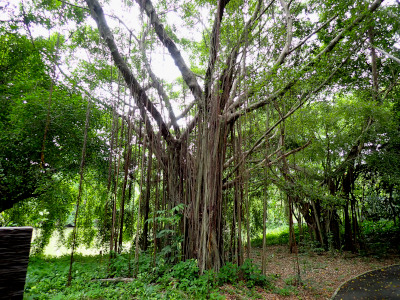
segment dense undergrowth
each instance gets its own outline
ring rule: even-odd
[[[376,221],[366,221],[362,222],[360,228],[360,232],[362,247],[359,254],[366,255],[370,255],[379,256],[386,255],[392,253],[396,253],[400,254],[400,224],[390,220],[390,221],[383,219]]]
[[[358,250],[360,255],[366,255],[383,256],[392,253],[400,253],[400,225],[391,220],[382,219],[377,221],[363,221],[360,225],[356,242],[357,246],[356,250]],[[299,229],[296,225],[294,229],[296,240],[299,246],[299,251],[302,252],[306,251],[321,252],[332,250],[341,251],[341,249],[331,249],[329,237],[324,248],[319,243],[314,240],[310,240],[309,234],[303,231],[303,235],[299,234]],[[266,245],[281,245],[289,243],[289,230],[287,226],[283,226],[270,230],[266,236]],[[252,247],[262,247],[262,235],[252,240]]]
[[[245,285],[248,289],[257,286],[266,289],[273,289],[272,278],[262,275],[258,267],[247,259],[241,267],[228,262],[218,273],[209,270],[200,276],[196,260],[182,261],[174,265],[164,263],[162,259],[158,259],[155,267],[151,255],[141,255],[136,277],[131,281],[102,281],[98,279],[131,277],[136,270],[134,266],[130,266],[128,254],[118,255],[110,264],[107,256],[77,256],[74,264],[72,285],[67,286],[67,279],[69,264],[69,257],[65,256],[56,258],[33,256],[30,260],[25,288],[24,299],[225,299],[219,292],[218,287],[226,283]]]
[[[251,290],[258,287],[281,294],[280,290],[274,287],[274,277],[262,275],[260,271],[260,266],[256,265],[250,260],[246,260],[241,267],[228,261],[221,269],[219,273],[208,271],[201,276],[195,260],[182,261],[176,264],[169,263],[160,254],[154,263],[153,256],[149,254],[141,254],[138,266],[134,265],[128,254],[120,254],[110,261],[108,256],[76,256],[73,268],[73,280],[71,285],[67,287],[67,280],[70,258],[66,256],[59,257],[31,256],[26,281],[24,299],[226,299],[221,293],[220,287],[226,283],[239,289],[244,287]],[[360,250],[360,254],[384,255],[390,252],[400,252],[400,227],[389,221],[364,223],[359,234],[365,250]],[[285,244],[288,242],[288,228],[280,228],[269,232],[267,239],[267,245]],[[312,251],[316,252],[325,250],[315,243],[302,239],[299,243],[299,250],[303,252]],[[102,281],[99,279],[112,278],[131,278],[134,273],[138,275],[131,281]],[[262,239],[255,239],[252,243],[253,247],[262,245]],[[300,237],[296,227],[296,237]]]

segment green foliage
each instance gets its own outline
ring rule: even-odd
[[[101,292],[101,286],[100,282],[91,282],[90,280],[96,277],[100,278],[104,276],[106,271],[106,267],[97,264],[97,258],[93,257],[86,257],[76,256],[76,263],[74,263],[74,280],[72,286],[67,288],[66,286],[69,267],[69,257],[53,258],[49,258],[37,256],[32,256],[30,260],[27,274],[24,299],[72,299],[81,297],[87,293],[92,294],[104,295],[110,291]]]
[[[227,283],[232,283],[230,284],[236,283],[239,277],[239,269],[237,265],[230,262],[228,262],[223,266],[222,266],[218,275],[218,281],[220,285]]]
[[[111,277],[128,277],[132,274],[128,274],[130,273],[129,263],[127,257],[124,255],[114,254],[110,260],[109,265],[109,269],[113,271],[110,274]]]
[[[395,225],[392,220],[381,219],[378,221],[363,221],[360,226],[361,236],[362,237],[361,241],[364,245],[363,249],[360,250],[361,254],[368,255],[385,256],[391,252],[400,253],[400,225],[398,224]]]
[[[28,39],[17,35],[9,34],[2,36],[0,46],[6,48],[0,50],[5,59],[1,61],[0,89],[1,93],[0,100],[0,141],[0,212],[18,202],[33,197],[37,197],[51,190],[49,185],[58,186],[54,182],[77,173],[79,166],[81,149],[83,141],[83,126],[85,122],[86,101],[79,95],[61,85],[51,85],[51,78],[47,75],[46,66],[43,62],[41,56]],[[94,133],[103,126],[99,123],[100,112],[93,106],[92,111],[87,153],[87,163],[100,164],[101,157],[93,155],[96,151],[105,151],[103,142]],[[41,155],[48,113],[50,119],[44,147],[44,165],[42,166]],[[44,41],[38,45],[49,46]]]
[[[225,299],[218,291],[218,286],[228,283],[236,285],[239,279],[244,281],[246,286],[250,288],[257,286],[272,289],[271,279],[261,274],[258,266],[254,265],[251,260],[246,260],[241,267],[230,263],[223,266],[218,274],[213,271],[207,271],[200,275],[196,260],[182,261],[174,265],[165,264],[165,260],[161,256],[157,256],[156,266],[153,263],[152,256],[144,254],[140,256],[139,272],[137,277],[132,281],[118,282],[109,282],[97,280],[111,276],[112,278],[130,277],[129,270],[129,256],[125,254],[117,255],[110,261],[104,256],[84,256],[76,255],[73,270],[73,280],[71,286],[66,286],[69,264],[69,257],[52,258],[40,256],[31,256],[28,268],[24,299],[126,299],[130,298],[149,299]],[[110,274],[109,270],[114,270]]]
[[[312,256],[316,254],[318,255],[323,253],[326,250],[322,247],[321,247],[320,243],[316,241],[310,240],[311,239],[307,236],[300,242],[299,243],[299,252],[308,255]]]
[[[254,286],[256,286],[265,287],[269,289],[272,288],[272,285],[269,278],[262,274],[260,269],[259,266],[256,266],[251,259],[246,259],[243,264],[240,268],[240,274],[246,282],[246,286],[250,288]]]
[[[199,277],[196,261],[190,260],[171,266],[159,268],[157,264],[158,273],[153,268],[151,263],[146,265],[145,261],[151,261],[151,256],[142,255],[140,272],[136,280],[129,282],[103,282],[96,279],[106,278],[110,275],[114,277],[129,277],[129,261],[127,255],[118,255],[109,262],[106,258],[100,256],[90,257],[85,257],[77,255],[75,259],[72,286],[66,287],[69,264],[69,257],[51,258],[36,256],[30,258],[26,283],[24,299],[125,299],[129,298],[150,299],[196,299],[210,297],[209,299],[223,299],[217,292],[214,279],[215,274],[208,272]],[[112,274],[108,273],[109,268],[114,270]]]
[[[281,226],[276,228],[268,230],[267,229],[266,240],[266,244],[269,245],[277,245],[288,244],[289,240],[289,227],[287,226]],[[262,235],[257,237],[252,240],[252,246],[255,247],[262,247]],[[299,233],[298,228],[296,225],[294,228],[296,238],[297,242],[299,238]]]
[[[56,227],[61,233],[77,197],[77,186],[85,120],[87,101],[78,93],[64,85],[52,82],[51,69],[43,55],[45,51],[54,52],[55,42],[53,35],[48,41],[40,38],[34,41],[35,45],[28,38],[17,33],[5,33],[0,36],[0,51],[2,58],[0,62],[0,210],[4,224],[7,220],[12,220],[13,225],[40,228],[40,234],[34,242],[34,251],[41,251],[48,242]],[[90,124],[86,153],[86,167],[92,171],[92,178],[105,176],[105,158],[108,152],[105,141],[97,132],[103,129],[103,112],[94,103],[91,107]],[[89,237],[93,237],[93,227],[86,226],[84,237],[89,244]],[[88,196],[85,200],[88,205],[94,201]],[[48,124],[46,138],[43,137]],[[86,218],[84,223],[92,222]],[[43,152],[43,162],[41,157]]]
[[[164,228],[157,232],[156,238],[162,241],[168,241],[165,246],[161,250],[161,255],[167,258],[169,262],[177,262],[180,258],[180,249],[183,238],[181,234],[175,229],[178,225],[183,216],[182,212],[184,208],[184,204],[181,203],[168,210],[162,210],[155,212],[156,217],[152,216],[154,213],[145,221],[151,224],[154,222],[158,222],[158,228]]]
[[[295,290],[293,286],[285,286],[287,287],[279,288],[275,289],[274,292],[279,295],[284,296],[288,296],[292,295],[294,290]]]
[[[228,261],[220,270],[218,274],[218,282],[220,286],[226,283],[233,284],[237,284],[238,280],[244,280],[246,287],[251,288],[257,286],[269,289],[273,288],[272,287],[271,279],[261,273],[259,266],[255,265],[251,259],[246,259],[243,264],[244,265],[238,266]]]
[[[342,193],[341,183],[349,166],[354,167],[354,176],[361,176],[352,185],[351,195],[367,220],[391,219],[396,222],[400,208],[399,129],[400,110],[398,81],[399,67],[382,55],[378,55],[379,94],[376,100],[371,90],[370,46],[358,40],[368,40],[367,27],[375,30],[375,44],[397,55],[398,25],[399,6],[384,5],[363,23],[355,26],[335,49],[313,61],[319,51],[325,48],[338,33],[366,11],[368,2],[363,1],[322,1],[294,2],[290,7],[290,17],[294,21],[292,48],[332,16],[337,16],[295,52],[288,54],[283,62],[275,63],[286,43],[287,17],[281,6],[272,1],[245,33],[245,25],[255,11],[258,1],[231,0],[227,5],[218,30],[215,66],[210,91],[227,92],[232,96],[227,102],[235,105],[215,110],[240,115],[246,107],[263,106],[262,99],[267,99],[269,104],[238,119],[235,135],[242,131],[239,147],[244,154],[264,132],[294,108],[301,95],[311,94],[306,104],[278,126],[282,129],[265,136],[266,146],[257,147],[237,172],[251,168],[249,189],[250,217],[243,213],[243,223],[249,226],[255,245],[261,245],[263,199],[268,199],[268,228],[287,224],[287,194],[292,196],[309,222],[317,214],[324,230],[333,224],[330,216],[338,216],[337,224],[341,224],[340,216],[348,200]],[[107,125],[111,123],[107,108],[117,98],[126,103],[116,108],[120,112],[134,111],[127,103],[128,96],[126,87],[121,87],[122,78],[103,47],[99,46],[101,38],[97,29],[84,22],[89,11],[55,0],[20,2],[20,10],[8,25],[3,21],[0,31],[0,213],[0,225],[31,225],[41,228],[41,235],[35,242],[35,251],[43,248],[55,227],[60,230],[73,216],[77,194],[78,173],[82,144],[86,102],[81,95],[82,89],[89,89],[95,95],[103,94],[102,108],[94,107],[91,114],[83,196],[79,221],[78,244],[90,244],[97,232],[105,242],[110,237],[111,219],[110,201],[105,181],[110,140]],[[149,256],[142,255],[138,267],[143,278],[149,272],[163,278],[176,289],[166,288],[165,295],[172,298],[187,293],[203,295],[209,289],[211,278],[217,276],[220,282],[232,282],[244,278],[248,286],[266,284],[249,262],[240,267],[222,267],[219,275],[208,273],[200,277],[193,261],[180,262],[172,268],[168,263],[181,261],[183,234],[183,204],[169,210],[154,211],[146,223],[156,222],[161,257],[156,258],[162,265],[155,267]],[[218,3],[214,0],[197,0],[193,2],[163,1],[155,3],[166,32],[178,46],[185,58],[190,56],[190,69],[203,78],[210,59],[214,17]],[[127,32],[121,22],[112,29],[118,47],[133,73],[157,108],[164,107],[154,91],[138,49],[136,37],[146,46],[145,53],[161,53],[154,32],[149,29],[146,36],[135,28]],[[230,187],[224,190],[222,239],[237,227],[237,196]],[[162,83],[175,109],[183,110],[191,96],[185,81],[181,78],[170,84]],[[196,139],[202,129],[200,121],[186,140],[187,159],[181,159],[179,170],[190,173],[198,168]],[[363,239],[365,244],[387,250],[393,243],[385,244],[389,236],[398,232],[379,228],[377,235],[365,225]],[[128,276],[130,267],[126,257],[117,255],[110,263],[113,276]],[[142,209],[131,202],[126,209],[124,237],[132,238],[135,212]],[[130,287],[134,296],[151,297],[158,288],[138,281]],[[313,143],[303,150],[285,158],[291,176],[282,176],[280,155],[304,145],[311,138]],[[267,245],[288,243],[288,228],[282,231],[267,233]],[[49,29],[48,39],[22,36],[23,29]],[[330,80],[327,86],[317,92],[313,92],[345,58],[349,61]],[[178,178],[186,186],[178,187],[179,191],[197,192],[196,179]],[[237,157],[233,140],[222,145],[227,150],[226,160]],[[67,68],[72,79],[56,76],[58,62]],[[258,163],[267,157],[274,164],[263,174]],[[149,118],[147,132],[154,131],[154,145],[158,137],[156,122]],[[353,147],[363,148],[357,156],[346,162],[346,158]],[[197,23],[201,23],[202,38],[195,42],[196,38],[189,35],[199,28]],[[115,183],[116,201],[121,197],[121,181]],[[181,16],[183,23],[172,22],[171,13]],[[311,243],[311,248],[304,251],[323,251],[316,243]],[[194,105],[189,114],[194,117],[202,105]],[[333,236],[323,231],[322,236],[332,245]],[[44,133],[49,115],[50,124],[44,144]],[[133,8],[133,1],[124,1],[125,8]],[[82,59],[77,53],[88,53],[88,59]],[[169,199],[168,191],[163,190],[163,200]],[[280,150],[280,135],[286,139]],[[188,157],[193,157],[195,164],[188,164]],[[115,164],[113,173],[123,169]],[[311,201],[319,208],[312,212]],[[240,95],[246,96],[245,102],[240,103]],[[268,95],[280,95],[270,101]],[[44,166],[39,156],[44,153]],[[117,220],[122,209],[117,207]],[[228,74],[223,71],[231,63]],[[140,169],[136,163],[130,170]],[[173,280],[165,274],[169,269]],[[232,90],[229,82],[237,84]],[[284,86],[293,79],[291,86]],[[101,297],[95,293],[89,297]],[[122,145],[127,141],[117,140]]]
[[[197,261],[193,259],[188,259],[190,260],[183,261],[173,266],[172,270],[171,271],[171,276],[179,280],[183,280],[184,279],[188,281],[191,281],[195,279],[198,275],[199,270],[197,265]]]
[[[212,271],[206,271],[203,275],[199,276],[199,271],[196,260],[190,259],[191,260],[182,261],[172,266],[171,270],[167,270],[161,278],[156,281],[165,286],[172,286],[181,290],[188,294],[190,298],[201,298],[205,297],[211,292],[216,292],[216,274]]]
[[[69,257],[54,258],[32,257],[28,268],[24,299],[122,299],[135,298],[146,299],[150,298],[159,299],[172,299],[162,294],[162,287],[148,283],[144,280],[139,279],[131,282],[101,282],[96,279],[107,277],[107,260],[101,257],[88,257],[76,256],[74,267],[73,280],[71,286],[66,287],[69,263]],[[113,261],[113,265],[121,267],[125,266],[127,261],[120,257]],[[176,295],[175,291],[169,291],[168,295]],[[124,273],[116,273],[116,275],[121,275]],[[176,297],[176,299],[181,299],[184,297]]]

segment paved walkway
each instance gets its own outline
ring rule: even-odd
[[[344,283],[335,293],[332,298],[332,300],[369,299],[386,299],[384,300],[400,299],[400,265],[394,265],[365,273]]]

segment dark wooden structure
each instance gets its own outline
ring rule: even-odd
[[[33,227],[0,227],[0,299],[23,299],[24,288],[29,257],[32,233]]]

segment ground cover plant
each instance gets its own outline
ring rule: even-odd
[[[137,274],[133,279],[131,275],[135,267],[129,264],[129,254],[118,255],[110,262],[107,257],[99,256],[76,256],[74,268],[74,280],[67,286],[70,256],[57,257],[31,256],[29,265],[25,288],[24,299],[226,299],[220,292],[220,287],[227,283],[235,284],[241,282],[243,286],[252,288],[257,287],[270,291],[273,287],[273,279],[261,274],[260,269],[248,259],[242,267],[232,264],[225,265],[218,274],[210,270],[199,276],[199,270],[196,261],[192,260],[183,261],[173,265],[167,264],[162,259],[158,259],[155,267],[151,256],[143,255],[140,261]]]
[[[110,260],[109,255],[86,256],[76,255],[74,265],[74,279],[68,287],[67,282],[70,256],[50,257],[32,254],[29,264],[24,299],[317,299],[330,297],[340,284],[353,277],[366,271],[393,264],[400,263],[400,252],[392,251],[355,254],[347,251],[329,250],[321,250],[320,246],[305,242],[300,243],[298,253],[290,253],[287,246],[289,228],[284,226],[269,232],[271,236],[266,257],[267,275],[261,274],[262,248],[253,247],[250,256],[241,266],[228,261],[218,272],[208,271],[201,276],[195,259],[172,264],[160,255],[156,259],[155,265],[153,255],[145,254],[140,257],[136,278],[132,276],[135,271],[134,261],[127,254],[117,255]],[[388,230],[377,225],[373,235],[381,237],[375,242],[380,243]],[[369,228],[365,235],[371,233]],[[387,226],[393,230],[392,226]]]

